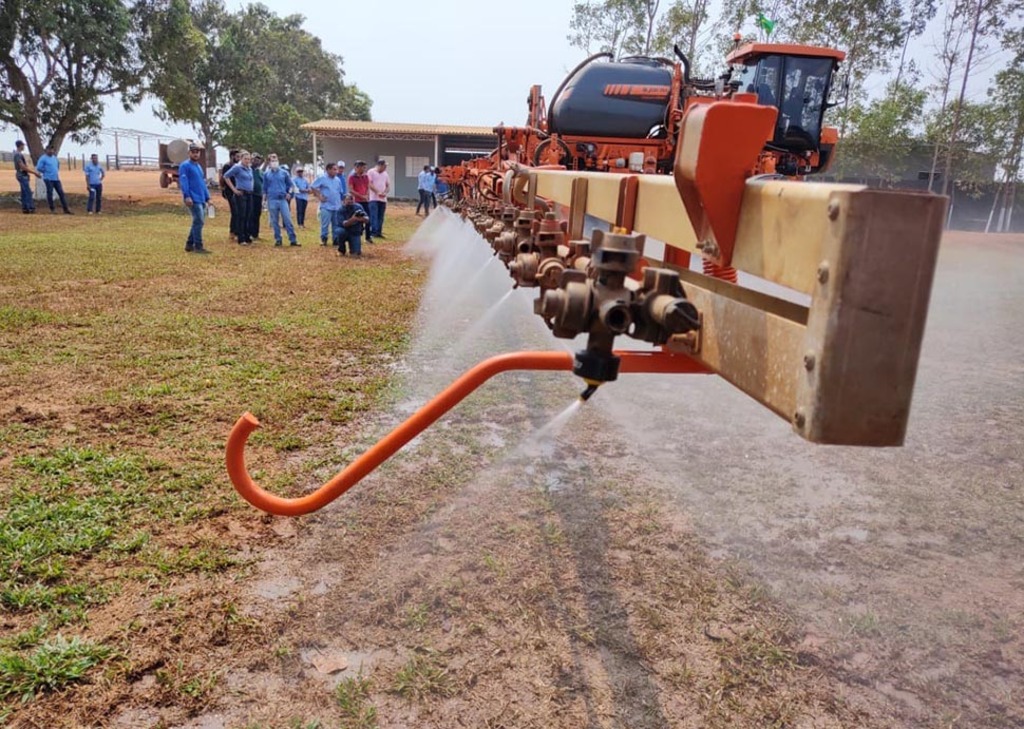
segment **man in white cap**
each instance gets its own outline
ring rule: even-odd
[[[337,163],[337,176],[340,180],[341,184],[341,196],[343,200],[348,191],[348,186],[346,172],[346,164],[344,160],[339,160]]]

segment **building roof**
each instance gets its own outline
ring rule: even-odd
[[[493,127],[402,123],[341,120],[320,120],[302,125],[302,129],[327,136],[342,136],[349,137],[370,136],[379,138],[387,136],[399,138],[412,137],[430,137],[438,135],[494,136]]]

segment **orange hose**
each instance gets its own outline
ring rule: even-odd
[[[269,513],[284,516],[296,516],[316,511],[343,494],[490,378],[502,372],[512,370],[572,370],[573,356],[567,352],[517,352],[494,356],[474,366],[316,491],[298,498],[282,498],[261,488],[250,478],[245,464],[244,451],[248,437],[261,424],[251,413],[245,412],[231,429],[226,448],[226,463],[230,478],[239,494],[254,506]],[[620,373],[708,373],[707,369],[697,361],[687,356],[662,352],[616,352],[621,358]]]

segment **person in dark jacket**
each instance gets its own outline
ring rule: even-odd
[[[346,241],[348,245],[348,250],[352,257],[361,259],[361,240],[365,226],[369,223],[368,215],[361,205],[354,202],[354,198],[351,193],[344,196],[343,204],[339,212],[343,232],[338,241],[339,255],[346,256]]]
[[[238,232],[238,214],[236,200],[231,186],[226,183],[224,175],[239,161],[239,150],[234,149],[229,152],[229,161],[222,166],[219,183],[222,195],[228,204],[230,212],[230,236],[235,242],[240,242],[241,238]]]
[[[189,160],[179,165],[179,186],[183,196],[184,203],[191,213],[192,221],[189,234],[185,246],[185,252],[208,253],[204,246],[202,234],[205,220],[206,207],[209,200],[209,194],[205,179],[205,173],[202,166],[199,162],[202,146],[193,142],[189,147]]]

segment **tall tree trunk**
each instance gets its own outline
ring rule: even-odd
[[[897,92],[905,66],[905,60],[911,34],[909,28],[908,30],[904,42],[902,50],[897,74],[893,88],[895,93]]]
[[[993,197],[993,201],[984,231],[985,233],[989,233],[991,230],[993,220],[995,217],[996,210],[999,209],[1000,196],[1004,196],[1005,188],[1008,183],[1004,175],[1004,181],[996,188]]]
[[[937,135],[934,144],[931,167],[929,177],[928,188],[928,192],[933,192],[933,188],[940,150],[940,147]],[[946,78],[943,87],[943,95],[938,118],[941,120],[946,112],[951,73],[951,68],[949,73]]]
[[[982,12],[985,0],[978,0],[975,10],[970,44],[957,105],[955,111],[946,156],[943,179],[942,195],[947,194],[952,163],[953,152],[956,144],[963,105],[966,94],[966,89],[970,74],[973,57],[976,46]]]
[[[1004,228],[1004,232],[1009,232],[1012,227],[1012,216],[1013,216],[1017,185],[1016,181],[1011,183],[1010,196],[1005,224]]]

